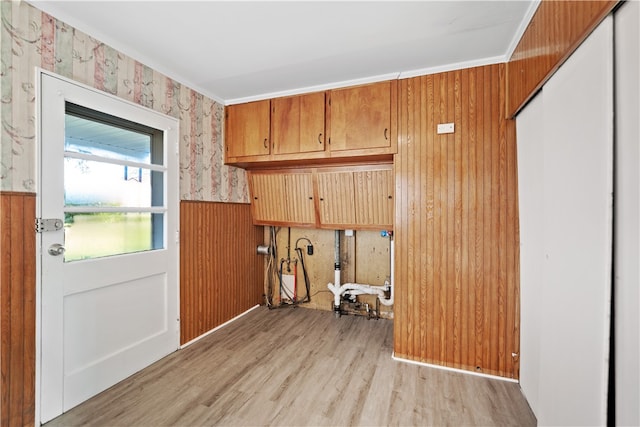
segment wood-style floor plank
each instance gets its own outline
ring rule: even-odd
[[[536,420],[522,394],[518,384],[394,361],[391,357],[393,345],[393,322],[389,320],[368,320],[362,317],[346,316],[337,318],[330,312],[300,308],[272,310],[261,307],[184,349],[176,352],[53,420],[44,426],[213,426],[307,425],[320,426],[357,425],[495,425],[534,426]]]

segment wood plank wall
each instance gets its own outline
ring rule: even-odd
[[[519,342],[519,270],[515,127],[513,121],[505,119],[505,63],[400,80],[399,144],[395,162],[396,179],[395,252],[395,296],[394,350],[396,357],[512,378],[518,378],[518,364]],[[455,134],[436,135],[436,124],[455,122]]]
[[[36,199],[34,193],[0,192],[0,373],[0,426],[13,426],[34,425],[35,409],[35,323],[36,259],[34,219],[36,212]]]
[[[620,2],[616,0],[576,1],[565,1],[543,0],[540,4],[529,25],[516,48],[507,66],[508,84],[507,111],[508,117],[513,117],[517,112],[537,91],[590,33],[614,8]]]
[[[181,344],[188,342],[229,320],[263,301],[264,277],[264,259],[256,253],[256,246],[263,243],[263,227],[252,226],[250,205],[246,204],[182,201],[180,211],[180,226],[181,230],[180,245],[181,256],[180,267],[180,280]]]

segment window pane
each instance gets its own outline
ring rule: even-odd
[[[65,206],[140,207],[162,206],[162,197],[152,197],[152,176],[154,180],[153,185],[159,189],[161,194],[163,173],[146,169],[73,158],[65,158],[64,165]]]
[[[65,114],[65,151],[96,155],[116,159],[126,160],[149,164],[151,160],[151,135],[144,133],[129,130],[70,114]],[[153,161],[158,165],[162,162]]]
[[[65,251],[64,258],[66,262],[158,249],[163,247],[162,229],[163,219],[163,214],[140,213],[65,213]]]

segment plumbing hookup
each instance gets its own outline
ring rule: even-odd
[[[305,264],[304,254],[301,247],[297,246],[302,239],[307,242],[307,255],[313,255],[313,246],[311,242],[308,238],[304,237],[297,239],[294,249],[298,256],[297,258],[291,258],[291,229],[288,227],[287,250],[287,257],[279,260],[279,266],[277,262],[277,252],[276,237],[278,230],[271,226],[270,231],[270,246],[258,246],[258,253],[263,254],[268,256],[267,274],[267,291],[265,295],[266,305],[270,308],[293,307],[302,303],[311,302],[310,281]],[[300,262],[303,273],[306,294],[302,297],[298,294],[296,282],[298,261]],[[274,302],[273,288],[276,280],[278,283],[278,294],[277,303]]]
[[[386,231],[382,232],[383,237],[390,237],[390,279],[385,281],[384,286],[376,286],[368,284],[350,283],[341,284],[340,240],[340,233],[338,229],[335,232],[335,251],[334,274],[334,283],[328,283],[327,287],[334,295],[333,311],[338,317],[346,311],[343,308],[343,301],[351,302],[355,302],[358,295],[377,295],[376,306],[379,303],[389,307],[394,304],[394,246],[393,235],[391,231]],[[376,309],[376,318],[379,312],[378,306]],[[369,308],[367,304],[366,310],[369,314]]]

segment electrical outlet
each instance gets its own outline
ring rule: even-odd
[[[454,133],[454,123],[443,123],[437,125],[437,134],[443,134]]]

